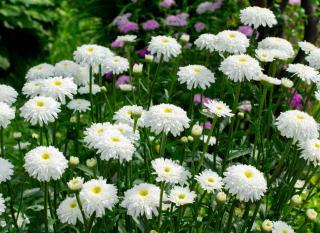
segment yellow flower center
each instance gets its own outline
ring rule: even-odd
[[[50,156],[48,153],[43,153],[41,156],[42,159],[47,160],[51,157]]]
[[[224,109],[220,106],[216,106],[216,109],[220,111],[220,110]]]
[[[69,207],[72,208],[72,209],[77,207],[77,203],[73,202],[69,204]]]
[[[196,67],[192,69],[194,70],[193,71],[196,73],[200,73],[201,72],[201,68]]]
[[[111,140],[114,142],[119,142],[120,140],[120,138],[118,137],[111,137]]]
[[[288,233],[288,231],[289,230],[285,229],[284,228],[283,233]]]
[[[144,197],[148,195],[149,194],[148,190],[144,189],[142,189],[139,191],[139,195]]]
[[[72,185],[73,183],[74,185],[79,183],[79,180],[75,180],[71,181]]]
[[[232,33],[227,36],[232,39],[235,38],[236,38],[236,34]]]
[[[246,62],[249,61],[245,58],[241,58],[240,57],[239,62]]]
[[[169,167],[165,167],[164,170],[164,172],[169,173],[171,170],[171,168]]]
[[[216,180],[213,178],[209,177],[207,180],[208,182],[212,183]]]
[[[119,132],[124,132],[124,129],[122,128],[118,128]]]
[[[92,53],[94,50],[94,48],[93,47],[90,47],[86,48],[86,50],[88,53]]]
[[[65,63],[63,65],[65,68],[69,66],[67,65],[69,64]]]
[[[316,143],[314,146],[318,149],[320,149],[320,143]]]
[[[249,179],[253,177],[253,173],[251,171],[247,171],[243,173],[245,174],[244,175],[248,178],[249,178]]]
[[[42,70],[42,67],[40,66],[36,68],[39,70]]]
[[[179,194],[178,197],[180,199],[185,199],[186,195],[184,194]]]
[[[304,120],[304,116],[301,114],[299,114],[296,116],[297,120]]]
[[[133,112],[130,110],[128,110],[127,113],[130,117],[131,116]]]
[[[42,101],[37,101],[36,104],[37,107],[43,107],[44,106],[44,102]]]
[[[165,44],[169,42],[169,40],[167,39],[162,39],[162,43]]]
[[[62,82],[59,80],[57,80],[52,83],[56,86],[61,86]]]
[[[165,108],[163,111],[166,113],[172,113],[173,110],[170,108]]]
[[[96,186],[92,188],[91,191],[93,194],[97,194],[101,193],[102,190],[100,186]]]

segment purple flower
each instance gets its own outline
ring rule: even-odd
[[[202,125],[203,129],[211,129],[212,125],[211,122],[207,121]]]
[[[137,51],[138,55],[142,58],[144,58],[146,54],[149,54],[149,50],[148,52],[147,47],[145,47]]]
[[[171,26],[182,27],[188,25],[187,20],[189,16],[187,13],[180,13],[182,14],[174,15],[170,15],[166,17],[165,22],[167,25]]]
[[[299,109],[299,110],[303,108],[302,101],[302,95],[297,92],[294,88],[292,88],[291,93],[294,94],[294,95],[290,101],[290,104],[291,108]]]
[[[194,26],[194,27],[197,32],[201,32],[203,29],[204,31],[205,25],[203,22],[197,22]]]
[[[162,7],[169,8],[170,8],[172,4],[173,5],[175,2],[175,0],[163,0],[163,1],[158,4]]]
[[[159,24],[156,20],[147,20],[146,22],[142,23],[142,28],[147,31],[154,30],[158,28],[159,28],[160,25]]]
[[[247,100],[245,100],[241,102],[238,108],[240,111],[245,112],[250,112],[252,109],[251,101]]]
[[[196,10],[196,11],[198,14],[211,13],[215,11],[215,10],[220,8],[222,5],[222,0],[218,0],[214,2],[211,2],[207,1],[200,4],[198,6]]]
[[[125,22],[118,24],[118,30],[122,33],[127,33],[131,31],[137,31],[139,28],[137,23],[129,21],[128,21],[126,22]]]
[[[120,40],[116,40],[112,42],[111,45],[112,48],[120,48],[124,46],[124,42]]]
[[[107,72],[109,73],[105,73],[104,75],[106,79],[111,79],[113,75],[113,73],[111,72]]]
[[[301,0],[289,0],[289,4],[294,5],[300,5],[301,4]]]
[[[118,89],[120,85],[126,84],[130,84],[130,77],[127,75],[123,75],[119,76],[115,84]]]
[[[125,13],[127,14],[117,16],[113,21],[113,24],[117,25],[118,27],[118,25],[129,21],[129,17],[133,14],[129,13]]]
[[[194,104],[197,105],[201,103],[201,94],[197,93],[199,94],[195,94],[194,97]],[[203,95],[202,101],[203,105],[204,103],[208,103],[208,102],[210,99],[204,96]]]

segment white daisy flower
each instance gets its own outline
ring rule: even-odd
[[[85,86],[79,87],[78,92],[80,94],[89,94],[90,90],[89,85],[87,85]],[[101,88],[98,85],[94,84],[92,86],[92,95],[96,95],[97,93],[101,92]]]
[[[274,57],[279,59],[284,60],[291,58],[294,56],[294,51],[292,46],[291,43],[286,40],[282,38],[272,37],[266,37],[266,38],[259,42],[258,45],[258,49],[268,49],[272,50]]]
[[[19,148],[19,144],[14,145],[13,147],[15,150],[19,150],[19,149],[23,150],[28,149],[28,147],[32,144],[29,142],[20,142],[20,146]]]
[[[256,29],[260,26],[266,27],[267,26],[271,28],[272,27],[277,24],[277,21],[275,16],[273,12],[270,10],[266,8],[256,7],[258,6],[254,6],[252,7],[248,7],[240,11],[240,18],[241,22],[245,25],[252,26]]]
[[[320,69],[320,49],[318,48],[316,49],[311,51],[309,55],[305,58],[308,62],[310,66],[316,69]]]
[[[69,77],[73,77],[74,78],[80,71],[80,66],[76,63],[70,60],[63,60],[55,64],[55,76]],[[88,76],[88,73],[87,74]]]
[[[245,53],[247,48],[249,45],[249,40],[243,33],[236,31],[229,30],[225,30],[221,32],[220,32],[216,35],[215,44],[214,46],[217,51],[222,52],[226,52],[234,54],[238,54]]]
[[[194,43],[198,49],[203,50],[205,49],[210,51],[211,53],[215,51],[215,45],[217,37],[213,34],[205,33],[206,34],[201,34],[195,41]]]
[[[39,124],[41,126],[45,125],[51,122],[54,122],[58,117],[58,112],[59,114],[61,110],[60,108],[61,104],[57,102],[57,101],[50,97],[37,96],[29,100],[20,108],[21,114],[21,115],[25,120],[30,122],[33,125]]]
[[[68,188],[72,191],[77,191],[81,190],[83,186],[84,180],[82,177],[75,177],[71,179],[67,184]]]
[[[99,179],[93,179],[83,184],[83,187],[80,193],[80,199],[81,197],[84,212],[90,216],[94,213],[96,214],[96,217],[102,217],[105,213],[105,208],[110,210],[118,203],[117,188],[112,184],[107,184],[106,180],[100,177]]]
[[[84,212],[90,216],[94,213],[96,214],[96,217],[101,217],[105,215],[105,209],[111,210],[118,202],[117,189],[113,184],[107,184],[106,180],[100,177],[99,179],[93,179],[85,183],[84,184],[82,189],[80,193],[80,197],[82,201]]]
[[[245,79],[249,81],[254,80],[258,77],[262,76],[262,69],[259,65],[259,62],[255,59],[248,55],[242,54],[240,55],[233,55],[226,58],[221,64],[219,68],[219,70],[223,72],[229,79],[235,82],[241,82],[245,80]]]
[[[10,86],[6,85],[0,84],[0,102],[3,102],[9,104],[7,105],[11,105],[16,101],[18,94],[15,90],[15,89]]]
[[[223,182],[225,183],[225,189],[229,191],[232,195],[236,195],[237,200],[248,202],[249,201],[256,201],[261,199],[264,195],[267,190],[267,183],[262,173],[254,167],[249,165],[238,164],[240,165],[234,165],[228,168],[224,174]]]
[[[137,36],[135,35],[120,35],[122,36],[117,36],[116,40],[118,41],[129,42],[131,43],[136,42]]]
[[[77,63],[83,66],[91,66],[96,67],[100,65],[106,60],[113,56],[114,54],[111,50],[105,47],[99,45],[91,44],[86,44],[84,45],[79,46],[81,47],[77,47],[76,51],[73,52],[74,59]]]
[[[308,139],[308,140],[300,142],[300,148],[302,151],[300,155],[300,157],[307,161],[308,164],[312,162],[314,166],[317,166],[319,164],[320,160],[320,140],[318,139]]]
[[[103,64],[103,71],[104,73],[111,72],[115,75],[118,75],[127,71],[128,71],[129,67],[129,62],[126,58],[118,56],[114,56],[106,60],[105,61]]]
[[[104,136],[102,140],[101,141],[97,143],[96,147],[98,150],[99,155],[100,153],[100,158],[107,161],[111,159],[111,158],[120,160],[120,162],[123,162],[123,160],[128,161],[132,160],[132,157],[135,151],[135,148],[131,141],[127,138],[120,132],[117,130],[109,130]]]
[[[154,170],[153,174],[157,175],[156,181],[159,182],[165,182],[171,184],[178,184],[182,185],[186,183],[187,179],[190,177],[190,173],[182,166],[177,163],[177,162],[170,159],[161,158],[157,158],[151,162],[152,167]]]
[[[203,189],[209,193],[212,193],[216,191],[220,191],[222,188],[224,184],[223,185],[222,179],[217,173],[212,171],[208,169],[205,170],[200,173],[200,174],[195,176],[196,181],[197,180],[201,187]]]
[[[61,77],[55,77],[44,80],[41,89],[41,95],[54,98],[55,100],[59,100],[63,104],[65,104],[67,96],[69,99],[73,99],[73,94],[74,96],[77,92],[77,85],[73,82],[73,78],[69,77],[65,78]]]
[[[32,98],[36,96],[41,94],[41,89],[43,81],[44,80],[32,80],[34,81],[29,81],[25,83],[22,89],[23,94],[27,96],[28,97]]]
[[[260,77],[260,81],[265,82],[272,85],[279,85],[281,84],[281,80],[276,78],[265,75],[263,75]]]
[[[0,157],[0,183],[10,180],[13,174],[13,169],[14,167],[11,162],[7,160]]]
[[[305,41],[302,41],[298,42],[298,44],[301,50],[307,54],[310,54],[310,52],[316,49],[319,49],[316,46],[309,42]]]
[[[319,128],[318,124],[314,119],[313,117],[304,112],[297,110],[288,110],[288,111],[280,113],[280,114],[277,118],[275,123],[281,135],[287,138],[291,138],[295,141],[305,141],[308,139],[318,138],[319,136],[318,128]]]
[[[177,57],[181,52],[181,45],[174,38],[166,36],[153,36],[150,41],[148,47],[149,52],[156,57],[154,58],[159,61],[161,57],[166,62],[167,62],[173,57]]]
[[[135,105],[127,105],[125,106],[124,106],[117,111],[116,111],[114,116],[113,119],[114,121],[115,119],[116,123],[122,123],[126,124],[131,125],[133,126],[134,122],[133,115],[140,115],[140,116],[145,112],[143,109],[143,107]],[[142,125],[142,122],[140,117],[138,120],[138,125]]]
[[[287,72],[292,73],[295,75],[297,75],[300,79],[308,84],[314,83],[318,83],[320,80],[320,75],[318,71],[311,67],[306,65],[300,64],[289,64],[288,69],[287,67]]]
[[[2,213],[4,213],[6,208],[5,203],[5,201],[2,194],[0,192],[0,215],[1,217]]]
[[[11,120],[13,120],[15,117],[15,113],[14,109],[9,106],[8,104],[1,102],[0,103],[0,127],[5,128],[10,124]]]
[[[204,103],[204,106],[207,107],[209,112],[217,116],[218,117],[230,117],[234,116],[234,115],[228,105],[227,106],[224,102],[215,100],[210,100],[206,103]]]
[[[216,137],[212,136],[211,136],[209,140],[209,141],[208,145],[211,146],[215,145],[216,143]],[[206,143],[208,139],[208,135],[203,134],[200,138],[200,140],[204,142],[205,143]]]
[[[89,110],[90,108],[90,102],[84,99],[73,99],[75,100],[71,100],[67,105],[68,108],[74,111],[83,112],[85,112]]]
[[[187,87],[190,91],[192,88],[200,87],[202,89],[206,89],[212,85],[210,84],[215,82],[214,72],[213,74],[209,69],[204,66],[200,65],[189,65],[184,67],[180,67],[178,73],[177,72],[178,78],[178,80],[181,84],[186,83]]]
[[[106,134],[110,131],[115,130],[115,128],[109,122],[106,122],[102,123],[94,123],[88,128],[84,131],[84,141],[89,148],[93,148],[97,149],[97,144],[101,142],[105,137]]]
[[[39,146],[32,150],[27,153],[24,158],[25,162],[24,167],[28,174],[32,177],[40,181],[45,181],[56,180],[60,179],[68,165],[68,162],[62,153],[56,148],[52,146],[47,147],[45,146]]]
[[[134,142],[138,141],[140,137],[139,132],[137,129],[135,133],[133,130],[133,127],[127,124],[121,123],[117,123],[113,125],[118,131],[132,142]]]
[[[184,129],[189,127],[190,120],[187,116],[186,112],[181,108],[177,106],[170,104],[161,104],[150,107],[149,111],[145,112],[141,117],[145,127],[150,127],[151,131],[157,134],[163,132],[167,134],[170,133],[175,137],[179,135]]]
[[[294,233],[294,231],[291,226],[290,226],[286,223],[282,221],[275,221],[273,222],[272,233]]]
[[[196,197],[196,193],[193,191],[189,191],[191,190],[187,187],[183,187],[175,186],[170,192],[168,199],[177,206],[180,206],[193,203]]]
[[[272,62],[274,59],[274,55],[273,51],[275,50],[267,49],[256,49],[255,52],[256,57],[259,61],[264,62]]]
[[[54,76],[54,74],[55,70],[53,65],[45,63],[44,63],[37,65],[29,69],[26,75],[26,79],[29,81],[41,79],[46,79],[50,77]]]
[[[89,73],[89,68],[87,67],[79,66],[79,72],[77,73],[73,76],[74,80],[75,83],[79,86],[85,86],[89,85],[90,78]]]
[[[57,209],[57,215],[60,222],[64,224],[65,223],[73,225],[76,225],[78,220],[82,223],[83,222],[83,218],[79,207],[77,201],[75,197],[67,197],[66,199],[62,201]]]
[[[152,219],[152,215],[158,216],[158,210],[160,199],[160,191],[159,187],[155,186],[156,185],[145,183],[141,183],[143,184],[136,185],[132,188],[128,190],[124,193],[124,198],[121,204],[121,206],[127,209],[127,214],[133,217],[137,218],[137,217],[145,215],[147,219]]]

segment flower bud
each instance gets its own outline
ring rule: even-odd
[[[198,137],[202,135],[203,128],[199,125],[198,126],[197,124],[193,126],[191,131],[191,135],[194,137]]]
[[[302,203],[302,199],[301,199],[300,195],[294,195],[293,197],[292,195],[291,202],[293,205],[298,205]]]
[[[188,138],[185,136],[184,136],[180,138],[180,140],[182,143],[187,144],[188,142]]]
[[[224,204],[225,203],[227,198],[226,193],[222,192],[218,192],[216,196],[216,202],[219,204]]]
[[[262,231],[265,233],[271,232],[273,227],[273,225],[272,221],[271,221],[267,219],[263,221],[262,226]]]
[[[147,55],[149,54],[145,55],[145,60],[149,62],[153,62],[154,58],[154,56],[152,55]]]
[[[150,233],[159,233],[155,230],[151,230]]]
[[[94,168],[97,164],[97,162],[96,158],[93,158],[86,160],[86,166],[90,168]]]
[[[306,214],[308,220],[311,221],[315,221],[317,217],[317,212],[313,209],[307,209]]]
[[[139,63],[140,64],[134,64],[133,67],[133,73],[139,74],[142,73],[143,69],[143,64]]]
[[[122,84],[120,85],[119,86],[120,90],[127,92],[131,91],[135,88],[130,84]]]
[[[70,156],[69,162],[70,166],[75,167],[79,165],[79,158],[74,156]]]
[[[245,114],[243,113],[245,112],[238,112],[237,115],[239,118],[243,119]]]
[[[67,184],[69,189],[72,191],[79,191],[81,190],[83,185],[84,179],[80,177],[78,177],[71,179]]]
[[[75,116],[71,116],[73,117],[70,117],[70,122],[72,123],[76,123],[77,119]]]
[[[32,133],[32,135],[31,135],[33,139],[38,139],[39,137],[40,136],[36,133]]]
[[[195,139],[191,136],[189,136],[187,137],[189,142],[193,142],[194,140]]]
[[[180,38],[180,42],[181,40],[184,44],[185,43],[189,42],[190,38],[190,35],[186,34],[182,34]]]
[[[155,145],[155,150],[159,155],[160,151],[160,144],[156,144],[158,145]]]
[[[20,139],[22,137],[22,133],[20,132],[13,132],[13,135],[14,139]]]
[[[107,92],[107,88],[105,86],[101,86],[100,88],[101,92]]]

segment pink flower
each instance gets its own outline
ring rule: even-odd
[[[124,46],[124,42],[120,40],[116,40],[112,42],[111,45],[112,48],[120,48]]]
[[[167,25],[171,26],[182,27],[188,25],[187,20],[189,16],[187,13],[180,13],[182,14],[174,15],[170,15],[166,17],[165,22]]]
[[[175,2],[175,0],[163,0],[163,1],[158,4],[162,7],[169,8],[170,8],[172,4],[173,5]]]
[[[197,32],[201,32],[203,29],[204,31],[205,25],[203,22],[197,22],[194,26],[194,27]]]
[[[129,13],[125,13],[127,14],[117,16],[113,21],[113,24],[117,25],[118,27],[118,25],[129,21],[129,17],[133,14]]]
[[[120,85],[126,84],[130,84],[131,80],[130,82],[130,77],[127,75],[123,75],[119,76],[115,84],[118,89]]]
[[[197,93],[199,94],[195,94],[194,97],[194,104],[197,105],[201,103],[201,94]],[[202,104],[207,103],[209,103],[207,102],[211,99],[209,98],[208,98],[204,96],[203,96],[202,100]]]
[[[239,105],[238,109],[243,112],[250,112],[252,109],[251,101],[247,100],[243,101],[239,104]]]
[[[159,24],[156,20],[147,20],[146,22],[142,23],[142,26],[144,30],[148,31],[153,30],[159,28],[160,25]]]
[[[206,122],[202,125],[203,129],[211,129],[212,125],[211,122],[208,121]]]
[[[122,33],[127,33],[131,31],[137,31],[139,28],[137,23],[129,21],[121,23],[118,26],[118,30]]]
[[[294,5],[300,5],[301,4],[301,0],[289,0],[289,4]]]
[[[215,10],[220,8],[222,5],[222,0],[218,0],[215,2],[211,2],[207,1],[199,4],[196,10],[196,11],[198,14],[211,13],[215,11]]]
[[[293,93],[294,95],[290,101],[290,107],[294,109],[299,109],[299,110],[303,108],[302,101],[302,95],[297,92],[296,89],[292,88],[291,91],[292,95]]]

